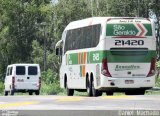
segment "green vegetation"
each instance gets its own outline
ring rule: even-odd
[[[4,87],[4,86],[3,82],[0,82],[0,95],[3,95]]]
[[[37,0],[0,0],[0,75],[5,73],[8,64],[19,63],[36,63],[40,64],[42,73],[42,83],[41,94],[55,94],[62,93],[65,91],[60,89],[59,84],[58,72],[60,63],[58,58],[55,54],[55,45],[57,41],[61,38],[61,35],[64,29],[69,22],[82,19],[93,16],[126,16],[124,17],[130,16],[134,17],[137,16],[144,17],[148,17],[148,9],[155,11],[156,15],[159,16],[160,10],[160,3],[156,0],[140,0],[140,2],[137,0],[54,0]],[[4,92],[3,91],[3,84],[1,81],[0,86],[0,93]]]
[[[160,87],[160,77],[159,77],[157,78],[156,79],[156,87]]]
[[[147,91],[146,93],[147,95],[156,94],[160,94],[160,90],[155,90],[153,91]],[[156,79],[156,87],[160,88],[160,77],[159,77],[157,78]]]
[[[43,94],[48,95],[46,94],[50,95],[54,95],[59,93],[63,91],[64,90],[60,89],[59,80],[55,77],[57,77],[57,74],[50,69],[49,68],[46,72],[42,72],[42,83],[41,90],[41,94]]]

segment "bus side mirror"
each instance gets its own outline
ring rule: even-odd
[[[62,54],[62,48],[56,48],[56,55],[61,56]]]
[[[56,51],[56,55],[61,56],[62,54],[62,52],[63,40],[61,40],[57,42],[55,47]]]
[[[56,48],[56,55],[59,55],[59,48]]]

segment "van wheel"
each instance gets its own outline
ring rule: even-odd
[[[70,89],[69,90],[68,85],[66,81],[66,86],[67,96],[73,96],[74,94],[74,89]]]
[[[33,95],[33,92],[31,91],[29,91],[29,95]]]
[[[94,80],[92,80],[92,92],[94,97],[101,96],[102,96],[102,91],[96,90],[94,84]]]
[[[37,95],[41,94],[40,93],[40,91],[38,90],[34,93]]]
[[[109,96],[113,96],[113,92],[106,92],[106,95]]]
[[[14,93],[14,90],[11,90],[10,93],[10,95],[14,95],[15,91]]]
[[[8,96],[8,91],[5,91],[4,94],[6,96]]]
[[[92,97],[93,96],[92,89],[92,82],[89,81],[89,79],[87,79],[87,93],[89,97]]]

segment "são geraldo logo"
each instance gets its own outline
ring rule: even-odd
[[[138,23],[134,24],[126,25],[121,24],[117,24],[113,25],[113,35],[116,36],[137,36],[142,37],[146,35],[147,31],[145,27],[142,25],[144,24]]]
[[[126,26],[120,25],[114,25],[113,27],[114,31],[113,34],[117,36],[119,36],[124,35],[122,36],[127,35],[131,35],[129,36],[133,35],[131,36],[136,36],[136,31],[132,30],[128,30],[124,27]]]

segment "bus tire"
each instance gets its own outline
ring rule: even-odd
[[[67,96],[73,96],[74,94],[74,89],[70,89],[69,90],[68,85],[66,80],[66,86]]]
[[[102,96],[102,91],[100,91],[96,89],[95,90],[94,84],[94,80],[92,80],[92,93],[94,97],[101,96]]]
[[[145,94],[145,90],[139,90],[136,95],[144,95]]]
[[[86,86],[87,89],[87,93],[89,97],[92,97],[93,96],[92,89],[92,81],[91,83],[87,77],[87,81],[86,79],[87,83],[86,81],[87,85],[86,83],[87,87]]]
[[[40,93],[40,91],[38,90],[34,93],[37,95],[41,94]]]
[[[29,95],[33,95],[33,92],[31,91],[29,91]]]
[[[103,92],[102,91],[98,91],[98,96],[102,96]]]

